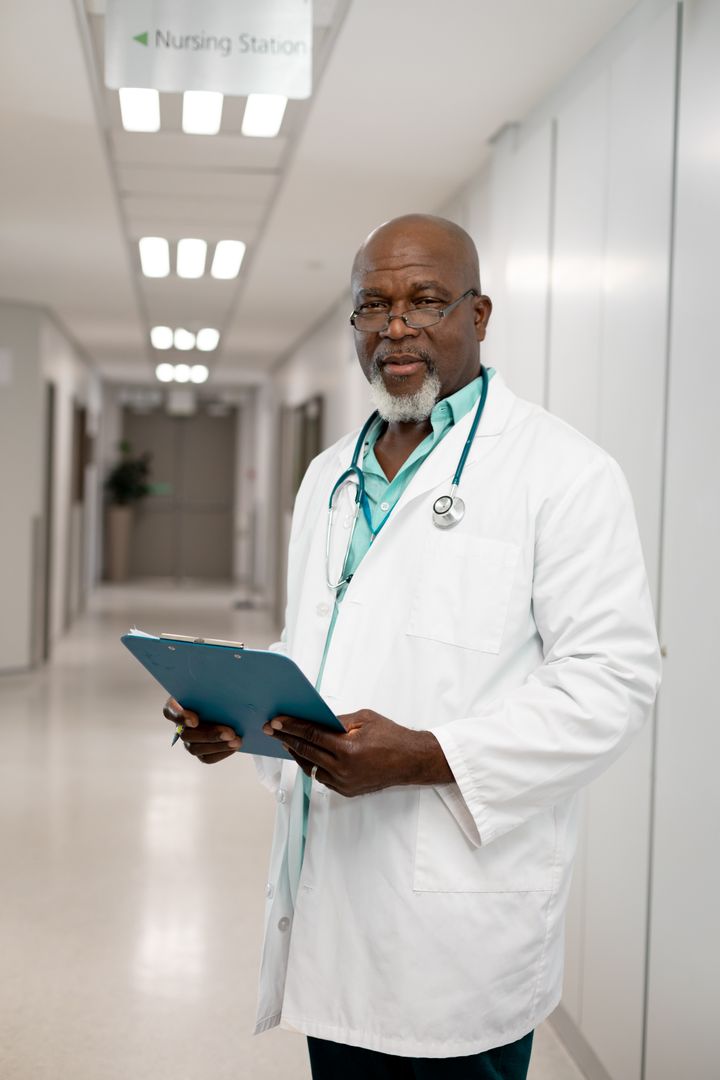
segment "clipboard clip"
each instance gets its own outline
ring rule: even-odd
[[[159,638],[164,641],[175,641],[194,644],[202,644],[225,647],[244,650],[245,644],[242,642],[185,635],[170,633],[160,633]]]

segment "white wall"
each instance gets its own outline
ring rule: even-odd
[[[66,610],[73,614],[79,606],[82,582],[91,578],[93,514],[95,471],[90,467],[87,478],[87,515],[81,520],[71,509],[72,419],[73,402],[87,406],[90,424],[97,426],[99,407],[99,381],[44,309],[0,301],[0,348],[8,349],[12,357],[12,373],[9,383],[0,386],[0,500],[12,511],[4,514],[0,542],[0,594],[3,598],[4,615],[0,629],[0,671],[27,668],[32,659],[33,620],[42,608],[34,601],[41,551],[46,448],[45,415],[45,386],[48,381],[55,386],[55,436],[52,451],[53,474],[52,479],[53,519],[52,523],[50,637],[56,639],[64,630]]]
[[[718,971],[720,956],[718,825],[720,818],[720,789],[717,778],[720,749],[716,677],[719,641],[720,578],[717,569],[720,546],[720,487],[717,476],[720,457],[720,354],[718,328],[718,252],[720,248],[720,6],[716,0],[692,0],[684,5],[680,97],[676,220],[668,410],[667,463],[661,589],[661,625],[668,652],[664,683],[658,707],[658,733],[655,778],[655,815],[649,972],[647,1080],[675,1080],[679,1077],[710,1078],[720,1075],[717,1041]]]
[[[85,505],[82,517],[71,505],[73,414],[74,404],[87,408],[88,429],[97,431],[101,402],[100,380],[53,321],[45,316],[41,325],[40,347],[43,378],[55,384],[55,443],[53,457],[53,528],[51,620],[51,635],[54,640],[63,633],[66,625],[66,611],[72,619],[79,611],[82,593],[94,580],[95,547],[98,535],[97,502],[96,493],[99,480],[98,466],[92,463],[85,472]]]
[[[0,593],[3,611],[0,621],[0,671],[28,667],[31,658],[33,597],[32,590],[33,560],[33,524],[42,514],[44,451],[44,393],[39,359],[42,316],[36,309],[23,305],[0,303],[0,348],[4,350],[9,367],[0,386],[0,506],[2,510],[0,529]]]
[[[360,426],[372,410],[365,379],[359,367],[354,351],[349,316],[352,307],[348,292],[278,370],[274,379],[275,396],[280,404],[296,406],[317,395],[322,396],[324,401],[324,421],[323,442],[327,447],[348,431]],[[348,276],[349,280],[351,256],[348,258]]]

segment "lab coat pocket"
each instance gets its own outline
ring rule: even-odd
[[[409,635],[434,640],[469,649],[491,653],[499,653],[520,549],[515,543],[454,532],[434,533],[428,543],[420,570],[420,576],[412,602],[407,629]]]
[[[413,888],[417,892],[520,892],[549,891],[553,889],[557,841],[554,812],[550,809],[534,816],[526,822],[486,845],[476,846],[470,842],[448,807],[433,787],[420,790]]]

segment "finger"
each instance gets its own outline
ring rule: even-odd
[[[208,764],[214,764],[233,755],[234,751],[223,751],[225,752],[220,752],[203,756],[198,759],[201,763]]]
[[[182,724],[186,727],[195,728],[201,723],[197,713],[190,710],[183,709],[175,699],[169,697],[163,709],[163,715],[174,724]]]
[[[202,725],[197,729],[188,729],[181,733],[186,744],[195,745],[212,745],[217,749],[239,749],[242,745],[242,738],[230,728],[216,728],[206,725]]]
[[[220,754],[226,756],[235,752],[240,747],[229,742],[219,741],[205,742],[184,740],[185,749],[192,755],[196,757],[203,758]],[[239,738],[236,742],[240,743]]]
[[[289,754],[298,765],[305,775],[310,776],[311,771],[314,766],[312,762],[307,760],[288,748]]]
[[[320,783],[332,790],[337,790],[334,786],[334,777],[327,770],[317,767],[314,778]],[[312,778],[313,763],[302,757],[289,749],[290,755],[296,762],[305,775]]]
[[[318,724],[279,714],[263,726],[263,731],[267,734],[280,738],[285,742],[289,737],[298,741],[292,745],[297,745],[301,742],[320,748],[333,756],[337,739],[341,736],[337,733],[328,731]]]
[[[337,760],[334,755],[321,747],[283,732],[278,732],[274,736],[291,754],[295,754],[311,765],[316,765],[329,771]]]

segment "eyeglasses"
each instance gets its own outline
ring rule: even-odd
[[[476,296],[480,294],[474,289],[469,289],[457,299],[442,309],[430,306],[419,308],[412,308],[403,313],[393,314],[387,311],[367,311],[355,310],[351,313],[350,321],[355,330],[362,332],[371,332],[380,333],[387,330],[392,319],[400,318],[407,327],[414,329],[422,329],[437,324],[450,313],[465,299],[469,296]]]

